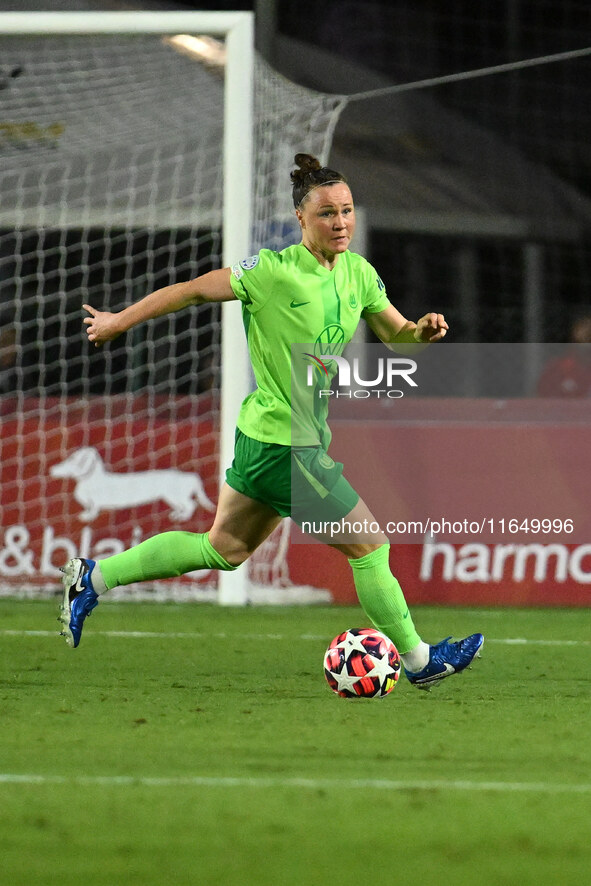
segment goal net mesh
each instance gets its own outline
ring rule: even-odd
[[[0,589],[5,593],[55,589],[59,566],[71,555],[105,557],[158,532],[174,528],[202,531],[209,527],[218,490],[221,374],[232,369],[220,365],[220,309],[208,305],[146,323],[103,349],[94,349],[84,340],[82,303],[114,312],[156,288],[201,274],[222,264],[224,82],[222,65],[201,62],[177,51],[165,37],[137,36],[0,37],[0,157],[0,357],[1,477]],[[253,253],[263,246],[278,249],[296,240],[288,177],[294,153],[303,149],[326,159],[341,104],[339,97],[318,94],[285,81],[258,58],[255,71]],[[289,586],[284,527],[251,565],[256,587]],[[215,596],[215,572],[167,583],[163,594],[184,596]]]

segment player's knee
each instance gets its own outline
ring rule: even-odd
[[[330,545],[346,555],[348,559],[353,560],[361,559],[382,547],[387,541],[386,542],[370,543],[356,543],[352,542],[343,544],[334,544]]]
[[[236,568],[246,561],[253,552],[244,541],[226,533],[217,532],[212,528],[209,533],[209,540],[211,544],[220,557],[226,561],[230,567]]]
[[[229,565],[233,567],[238,567],[243,563],[251,556],[252,552],[244,548],[227,551],[222,555]]]

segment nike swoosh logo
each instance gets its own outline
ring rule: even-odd
[[[406,619],[409,615],[409,610],[407,607],[407,609],[404,615],[403,614],[403,619]]]
[[[290,308],[295,308],[309,304],[309,302],[301,302],[299,303],[292,300],[290,304]]]
[[[417,684],[426,684],[436,682],[441,679],[448,675],[455,673],[455,669],[452,665],[447,662],[444,662],[444,666],[445,670],[433,675],[430,675],[416,681]]]

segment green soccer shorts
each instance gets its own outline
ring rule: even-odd
[[[234,457],[231,467],[226,471],[226,482],[235,490],[253,499],[269,505],[282,516],[291,516],[296,523],[300,524],[305,521],[337,521],[349,514],[359,500],[359,496],[343,475],[343,465],[333,460],[321,446],[295,447],[257,441],[237,429],[236,433]]]

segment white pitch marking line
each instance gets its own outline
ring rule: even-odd
[[[178,632],[93,630],[92,635],[128,639],[146,638],[151,639],[176,639],[189,638],[200,639],[207,636],[219,639],[226,639],[234,635],[223,632]],[[591,640],[528,639],[519,637],[515,638],[491,638],[485,637],[485,646],[489,644],[516,645],[530,645],[558,647],[571,646],[591,646]],[[36,636],[43,637],[60,635],[58,631],[42,630],[27,630],[1,629],[0,635],[9,636]],[[286,635],[276,634],[256,634],[246,635],[242,634],[240,638],[250,640],[274,640],[281,641],[287,639]],[[328,639],[328,635],[322,635],[302,634],[298,639],[302,641],[319,641]]]
[[[430,791],[434,790],[485,791],[500,793],[560,793],[583,794],[591,793],[591,783],[576,784],[527,782],[484,782],[460,780],[432,780],[410,781],[379,779],[321,779],[290,777],[283,778],[263,777],[217,777],[195,776],[164,777],[128,776],[72,776],[0,773],[0,784],[29,784],[33,785],[76,784],[83,786],[133,786],[160,787],[269,788],[332,789],[368,789],[398,791]]]

